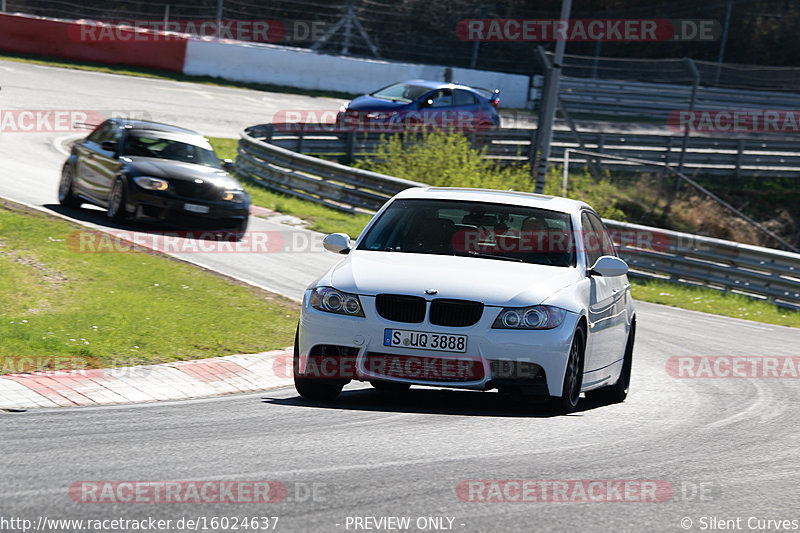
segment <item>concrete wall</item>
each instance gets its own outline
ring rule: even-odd
[[[338,91],[359,94],[371,91],[398,81],[413,79],[444,80],[447,66],[420,65],[319,54],[306,50],[266,44],[202,41],[195,40],[188,43],[184,70],[185,74],[215,76],[231,80],[292,86],[305,89]],[[452,81],[464,84],[501,90],[501,107],[524,108],[527,103],[529,80],[527,76],[469,69],[452,68]]]

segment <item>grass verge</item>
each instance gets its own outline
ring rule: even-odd
[[[19,54],[10,54],[4,51],[0,56],[0,60],[12,61],[31,64],[96,72],[100,72],[139,77],[186,82],[226,87],[249,89],[270,92],[309,96],[345,99],[349,100],[358,95],[343,92],[312,90],[277,85],[232,81],[221,78],[208,76],[194,76],[163,70],[134,67],[123,65],[118,65],[77,61],[54,57]]]
[[[0,373],[14,370],[13,357],[48,358],[58,356],[78,357],[89,368],[164,362],[242,353],[253,353],[291,345],[298,316],[297,305],[286,299],[254,288],[234,283],[190,265],[149,253],[75,253],[68,248],[66,238],[75,231],[90,231],[80,226],[11,205],[0,204],[0,302],[0,360],[10,364],[0,366]]]
[[[633,299],[713,314],[773,324],[800,328],[800,312],[793,311],[782,308],[768,302],[756,300],[743,295],[729,292],[725,293],[712,289],[679,285],[657,280],[647,280],[639,278],[630,277]]]

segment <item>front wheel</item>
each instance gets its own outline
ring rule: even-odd
[[[81,203],[74,195],[73,172],[71,166],[68,164],[63,167],[61,178],[59,185],[58,198],[60,205],[67,207],[79,207]]]
[[[319,401],[332,400],[336,398],[341,392],[345,383],[341,380],[302,377],[299,373],[299,343],[298,339],[299,327],[295,337],[293,360],[293,372],[295,388],[299,395],[307,399]]]
[[[586,340],[583,328],[579,327],[575,332],[568,356],[561,396],[552,399],[553,408],[557,411],[563,414],[568,414],[575,411],[579,402],[582,384],[583,372],[583,359]]]
[[[107,212],[107,218],[114,222],[122,222],[125,217],[125,211],[126,197],[124,185],[121,179],[117,178],[114,182],[108,203]]]

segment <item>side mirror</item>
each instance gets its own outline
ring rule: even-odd
[[[231,173],[235,171],[236,170],[236,166],[233,160],[229,159],[225,158],[227,159],[220,160],[222,168],[227,172]]]
[[[605,255],[607,256],[601,256],[589,270],[586,274],[591,275],[597,275],[607,277],[621,276],[627,274],[628,270],[628,266],[626,262],[617,257]]]
[[[348,254],[350,250],[350,238],[347,234],[341,233],[335,233],[326,236],[323,241],[323,247],[330,252],[341,254]]]
[[[102,150],[107,151],[113,152],[116,154],[118,146],[118,144],[116,141],[106,140],[108,141],[103,141],[100,145],[102,149]]]

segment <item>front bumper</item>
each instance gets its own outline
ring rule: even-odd
[[[231,229],[239,227],[249,216],[249,202],[237,203],[182,197],[165,192],[144,190],[135,186],[129,187],[126,210],[138,220],[156,221],[187,229]],[[200,206],[202,210],[209,209],[206,213],[193,212],[186,209],[187,204],[191,206]]]
[[[568,354],[579,315],[568,312],[562,324],[551,330],[504,330],[491,328],[502,308],[485,306],[482,317],[475,325],[466,327],[446,327],[430,324],[427,315],[423,323],[403,323],[384,319],[377,313],[374,297],[360,296],[365,317],[352,317],[321,311],[310,307],[310,291],[306,291],[302,305],[298,344],[299,350],[297,371],[302,375],[314,375],[320,362],[314,357],[343,358],[339,366],[328,360],[327,377],[346,379],[391,381],[430,386],[479,390],[508,387],[518,387],[527,392],[544,395],[559,396],[562,389]],[[434,334],[457,334],[468,336],[466,353],[384,346],[385,329],[402,329]],[[372,359],[378,355],[385,363],[375,364]],[[450,373],[434,368],[434,364],[443,365]],[[428,372],[419,372],[424,368],[433,369]]]

